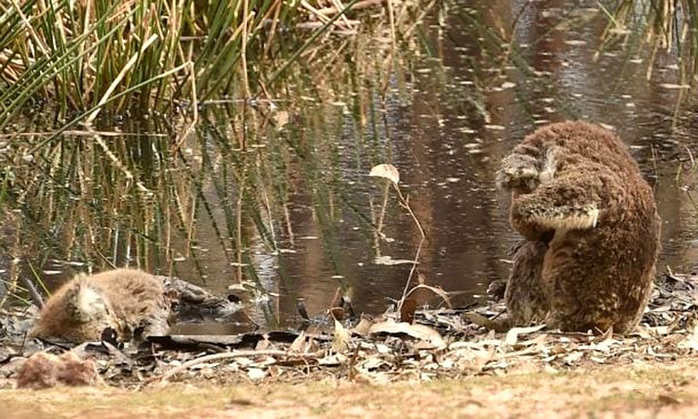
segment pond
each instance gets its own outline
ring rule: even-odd
[[[495,190],[493,178],[499,161],[525,135],[545,123],[582,118],[613,128],[627,143],[654,189],[663,223],[663,248],[657,271],[691,271],[698,256],[691,162],[698,136],[695,112],[672,54],[659,52],[652,63],[648,52],[618,43],[600,48],[600,38],[607,21],[594,2],[551,1],[457,1],[433,10],[387,61],[388,42],[378,39],[336,40],[341,59],[321,73],[301,67],[291,71],[284,91],[270,92],[271,99],[248,103],[228,98],[201,103],[197,125],[190,132],[185,121],[131,115],[118,123],[95,131],[65,132],[60,138],[42,143],[31,135],[41,127],[42,115],[16,125],[18,132],[2,146],[6,167],[12,167],[12,176],[6,175],[3,191],[13,198],[6,203],[5,253],[19,259],[23,276],[36,272],[52,287],[87,265],[99,271],[108,264],[141,266],[149,271],[175,275],[221,293],[240,281],[252,285],[252,319],[271,328],[297,321],[297,299],[302,299],[310,315],[324,314],[339,290],[350,296],[356,312],[379,313],[402,294],[421,238],[414,221],[384,182],[367,176],[373,165],[390,162],[400,170],[400,187],[426,234],[416,274],[426,283],[454,292],[458,306],[482,297],[491,281],[505,279],[510,267],[507,250],[517,239],[507,220],[507,196]],[[235,324],[210,324],[205,327],[181,326],[181,332],[228,333]]]

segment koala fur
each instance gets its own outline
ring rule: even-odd
[[[165,335],[169,328],[168,321],[170,306],[162,280],[145,272],[134,269],[116,269],[93,275],[79,274],[61,287],[47,300],[33,329],[29,333],[30,337],[39,337],[47,339],[58,339],[76,343],[88,341],[99,341],[105,329],[110,328],[116,331],[118,338],[124,341],[139,341],[150,335]]]
[[[649,299],[660,245],[660,221],[650,186],[642,177],[637,164],[619,138],[609,131],[589,123],[577,121],[552,124],[539,129],[527,137],[504,159],[496,177],[497,187],[511,192],[510,220],[513,228],[523,235],[526,241],[516,253],[505,296],[508,315],[514,324],[521,325],[547,318],[548,325],[566,331],[608,330],[611,326],[616,333],[629,333],[638,324]]]

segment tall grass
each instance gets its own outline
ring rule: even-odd
[[[334,9],[331,1],[302,2],[277,0],[247,0],[228,2],[204,2],[192,0],[153,1],[131,0],[124,2],[111,0],[57,1],[29,0],[0,0],[0,130],[29,103],[51,103],[64,118],[79,112],[91,122],[100,110],[126,115],[135,108],[156,111],[172,110],[174,103],[190,103],[208,99],[234,86],[242,89],[234,94],[245,99],[265,88],[264,82],[278,67],[271,59],[288,47],[301,52],[304,39],[317,39],[322,33],[341,24],[340,18],[356,4],[357,0],[346,2],[344,10]],[[296,31],[296,27],[305,21],[319,21],[320,25],[313,31]]]
[[[200,15],[182,12],[182,16],[200,16],[183,24],[177,38],[163,36],[170,26],[163,14],[174,8],[152,10],[144,3],[127,3],[101,14],[105,32],[86,36],[93,48],[65,47],[66,54],[79,59],[24,66],[23,58],[37,52],[16,55],[2,72],[6,85],[14,94],[1,89],[3,112],[1,125],[13,123],[14,133],[1,135],[0,165],[6,168],[6,184],[0,183],[0,208],[15,215],[17,245],[5,253],[40,272],[53,264],[86,263],[98,270],[113,265],[137,265],[152,272],[177,273],[188,269],[191,281],[209,275],[225,280],[261,282],[255,252],[276,257],[282,285],[286,280],[281,255],[283,248],[293,247],[296,236],[312,235],[299,229],[290,202],[301,194],[317,218],[324,251],[339,273],[341,249],[336,231],[344,202],[351,198],[341,183],[340,147],[356,147],[358,166],[364,160],[383,161],[380,147],[358,134],[381,117],[380,100],[385,97],[387,81],[407,79],[395,68],[411,68],[395,45],[400,34],[408,33],[421,15],[404,5],[390,10],[376,3],[359,28],[351,16],[334,10],[291,8],[291,2],[276,1],[254,6],[245,2],[220,5]],[[192,131],[190,118],[152,115],[142,120],[135,113],[116,131],[110,121],[96,119],[92,127],[55,133],[55,125],[41,113],[16,115],[22,105],[39,100],[62,100],[62,115],[75,121],[88,119],[95,109],[127,113],[129,109],[166,109],[173,104],[198,109],[199,119]],[[299,36],[280,30],[293,13],[313,24]],[[152,19],[152,32],[129,26],[136,13],[160,13],[161,19]],[[167,39],[179,53],[170,63],[148,53],[165,47],[161,40]],[[118,50],[122,65],[100,60],[100,68],[87,63]],[[40,83],[19,70],[50,73],[52,82]],[[133,42],[106,40],[111,29],[125,37],[138,33]],[[247,8],[249,19],[245,36],[236,17]],[[135,43],[135,39],[151,39],[148,34],[159,34],[150,45]],[[224,264],[211,269],[211,253]],[[197,7],[194,3],[182,3],[179,11]],[[205,27],[214,40],[199,36]],[[357,132],[353,138],[344,138],[342,132]],[[344,2],[346,8],[362,2]],[[370,163],[355,170],[369,170]]]
[[[602,8],[607,17],[609,22],[602,37],[606,43],[620,41],[627,43],[634,51],[649,51],[648,63],[646,71],[646,78],[651,78],[655,61],[659,53],[664,52],[677,55],[683,78],[686,83],[692,83],[698,69],[698,6],[694,0],[619,0],[616,4],[614,9]]]

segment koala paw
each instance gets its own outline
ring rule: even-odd
[[[496,175],[496,184],[499,189],[506,190],[516,190],[522,193],[529,193],[535,189],[540,183],[540,174],[537,160],[531,156],[519,154],[511,154],[503,159],[501,166]]]
[[[590,229],[596,227],[599,216],[599,210],[596,204],[588,204],[586,205],[568,205],[552,207],[541,207],[522,209],[522,214],[531,222],[544,227],[554,230],[569,230]]]

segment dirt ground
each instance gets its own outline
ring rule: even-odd
[[[380,385],[319,377],[297,384],[282,383],[256,385],[250,382],[231,386],[174,382],[164,385],[150,385],[135,391],[110,387],[56,388],[41,390],[7,390],[0,392],[0,418],[75,417],[123,418],[132,417],[185,417],[189,418],[240,417],[282,418],[287,417],[401,417],[579,417],[688,418],[698,417],[698,358],[692,357],[660,363],[636,363],[552,372],[541,371],[497,376],[477,376],[429,381],[408,380]]]
[[[180,418],[255,417],[270,418],[321,417],[402,418],[485,417],[490,418],[569,417],[698,418],[698,277],[666,276],[659,284],[640,326],[626,337],[607,333],[563,333],[540,325],[499,332],[480,326],[473,318],[489,319],[504,310],[497,300],[467,312],[449,309],[417,311],[410,322],[400,321],[396,312],[346,325],[337,322],[325,329],[244,334],[240,336],[171,336],[148,339],[153,346],[144,352],[125,347],[121,350],[104,342],[81,345],[58,356],[64,349],[31,341],[22,345],[10,339],[0,348],[0,418],[87,418],[174,417]],[[16,389],[23,381],[31,387],[45,382],[47,376],[64,383],[79,376],[86,387],[54,387],[41,390]],[[45,355],[34,357],[35,352],[51,351],[61,368],[44,370],[40,361],[30,365],[28,360],[49,359]],[[5,329],[13,324],[8,316]]]

